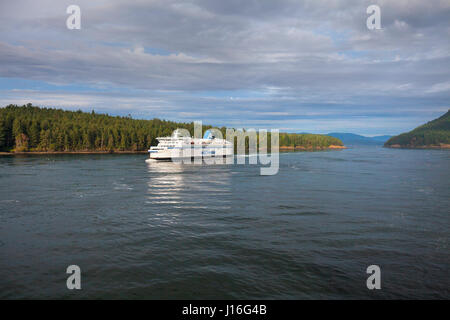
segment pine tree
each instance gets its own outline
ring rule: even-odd
[[[39,123],[38,123],[35,121],[33,121],[31,126],[30,129],[30,147],[35,148],[39,145],[40,139],[40,128]]]

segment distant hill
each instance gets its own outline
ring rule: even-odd
[[[392,136],[384,135],[382,136],[368,137],[356,134],[350,133],[329,133],[328,135],[339,139],[346,145],[383,145],[383,143],[387,141]]]
[[[376,136],[370,138],[373,140],[378,141],[384,143],[392,137],[391,135],[379,135],[381,136]]]
[[[411,131],[393,137],[386,142],[384,146],[394,148],[450,148],[450,110],[442,116],[423,125],[418,127]]]

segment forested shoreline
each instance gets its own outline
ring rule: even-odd
[[[149,146],[157,143],[156,137],[169,135],[177,128],[183,128],[193,131],[193,123],[179,123],[157,119],[149,120],[138,120],[127,117],[111,116],[107,114],[91,113],[48,108],[40,108],[28,104],[24,106],[10,105],[4,108],[0,108],[0,150],[16,152],[74,152],[101,151],[106,152],[129,151],[142,151],[147,150]]]
[[[49,108],[41,108],[28,104],[23,106],[9,105],[0,109],[0,151],[18,153],[27,152],[139,152],[147,150],[150,146],[158,144],[156,138],[162,136],[168,136],[177,128],[185,128],[193,135],[194,123],[182,123],[157,119],[147,120],[141,120],[92,112],[71,111]],[[280,146],[297,148],[302,146],[306,149],[322,149],[331,146],[343,146],[342,142],[338,139],[330,136],[313,134],[300,134],[280,133]],[[203,131],[212,127],[203,125]],[[226,127],[219,128],[225,134]]]
[[[450,148],[450,110],[440,117],[420,126],[409,132],[400,134],[389,139],[384,146],[394,148],[445,148]]]

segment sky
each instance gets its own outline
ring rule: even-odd
[[[276,128],[286,132],[351,132],[370,136],[401,133],[440,116],[450,108],[450,0],[304,0],[226,0],[173,1],[169,0],[18,0],[12,1],[0,0],[0,106],[31,103],[41,106],[106,113],[113,115],[130,115],[134,118],[147,119],[158,118],[184,122],[201,121],[205,124],[238,128]],[[71,30],[66,27],[67,7],[74,4],[81,8],[81,30]],[[381,29],[369,30],[366,25],[368,5],[379,5],[381,14]]]

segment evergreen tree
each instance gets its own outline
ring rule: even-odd
[[[33,121],[31,126],[30,129],[30,147],[35,148],[39,145],[40,139],[40,127],[38,122],[34,121]]]

